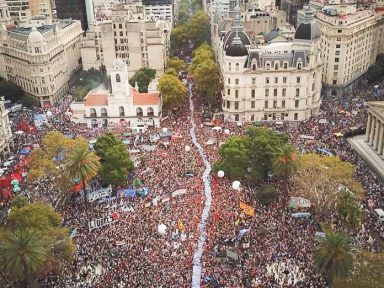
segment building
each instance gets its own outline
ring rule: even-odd
[[[86,6],[85,0],[55,0],[56,14],[58,19],[67,19],[71,18],[73,19],[80,20],[81,22],[81,26],[83,31],[87,31],[88,29],[87,11]]]
[[[243,30],[240,17],[240,7],[236,8],[232,29],[221,37],[221,44],[219,48],[219,63],[223,79],[224,88],[222,92],[222,108],[226,120],[246,122],[263,121],[299,121],[306,120],[319,111],[320,105],[322,62],[320,55],[320,30],[313,18],[299,26],[295,33],[293,41],[282,38],[270,43],[256,45]]]
[[[20,0],[5,0],[9,8],[9,10],[12,21],[16,23],[28,21],[31,17],[31,12],[28,0],[24,0],[18,1]]]
[[[47,16],[52,17],[52,12],[51,1],[49,0],[29,0],[29,3],[31,12],[31,16],[40,16],[44,15]]]
[[[11,129],[11,126],[8,115],[8,110],[5,109],[4,100],[2,97],[0,100],[0,163],[5,161],[5,156],[10,153],[10,150],[12,145],[13,137]]]
[[[98,21],[90,26],[89,32],[87,32],[81,50],[84,70],[92,68],[98,69],[102,64],[109,68],[114,58],[120,58],[127,62],[130,73],[134,73],[142,67],[149,67],[157,71],[157,76],[160,76],[164,71],[168,54],[168,50],[171,24],[169,21],[159,20],[154,18],[146,19],[144,15],[144,9],[142,5],[121,5],[113,8],[112,13],[111,20],[104,20]]]
[[[384,101],[378,102],[368,102],[368,119],[365,137],[365,140],[371,148],[374,151],[384,159]]]
[[[33,97],[42,105],[52,105],[62,96],[68,91],[68,82],[73,73],[80,68],[80,48],[82,31],[80,21],[76,20],[61,20],[53,25],[45,25],[37,27],[27,28],[17,28],[10,31],[0,29],[0,33],[2,40],[0,44],[0,65],[2,65],[0,71],[2,76],[18,85],[29,95]]]
[[[173,24],[174,20],[174,12],[173,1],[171,0],[142,0],[142,3],[144,7],[145,16],[148,18],[153,17],[159,20],[166,20]]]
[[[71,109],[73,114],[71,119],[75,122],[86,122],[88,127],[105,127],[121,125],[137,130],[143,130],[147,126],[152,126],[159,127],[161,118],[161,113],[162,103],[159,91],[154,91],[153,85],[150,85],[148,93],[140,93],[135,89],[131,87],[128,81],[128,68],[126,62],[121,59],[116,59],[112,64],[109,73],[111,77],[111,93],[103,87],[96,88],[88,93],[83,103],[71,103]]]
[[[295,27],[298,27],[297,18],[297,12],[302,9],[303,9],[304,5],[308,3],[308,0],[281,0],[281,4],[279,5],[280,9],[286,12],[286,21]]]
[[[11,18],[8,5],[7,4],[5,0],[0,0],[0,25],[4,25],[5,26],[10,24],[11,22]]]
[[[310,2],[309,6],[312,10],[316,9],[316,20],[322,33],[321,45],[322,57],[325,64],[323,67],[323,80],[324,92],[326,95],[339,96],[352,91],[361,85],[362,76],[375,61],[378,54],[384,52],[384,15],[382,11],[377,11],[369,7],[356,8],[356,5],[328,5],[317,2]],[[306,13],[310,10],[306,8]]]

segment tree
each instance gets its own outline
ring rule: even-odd
[[[176,70],[177,74],[178,73],[185,70],[186,66],[185,62],[177,57],[172,57],[168,59],[167,66],[168,69],[172,68]]]
[[[285,144],[277,148],[277,152],[275,156],[275,160],[273,163],[273,171],[287,181],[290,176],[296,171],[298,167],[297,154],[295,146],[294,146],[290,144]]]
[[[87,95],[90,90],[87,87],[83,86],[80,86],[76,87],[76,88],[74,92],[74,96],[75,100],[76,101],[80,102],[84,100],[85,96]]]
[[[194,70],[192,75],[197,85],[198,90],[206,96],[210,103],[213,103],[215,93],[220,79],[220,73],[218,68],[215,62],[209,59],[199,64]]]
[[[187,89],[184,85],[179,79],[179,78],[173,75],[169,74],[163,74],[159,80],[158,87],[158,88],[162,95],[164,108],[168,108],[179,105],[181,103],[182,103],[185,98],[186,92],[187,94]]]
[[[339,194],[337,198],[337,206],[336,208],[338,213],[342,218],[345,225],[349,228],[353,229],[359,227],[362,221],[362,211],[360,207],[360,200],[359,196],[353,193],[348,189],[339,189]]]
[[[276,132],[270,129],[264,128],[252,127],[247,129],[246,134],[248,140],[247,144],[250,166],[250,178],[251,182],[260,182],[267,179],[269,172],[272,172],[276,156],[279,150],[283,145],[287,144],[288,140],[287,135]]]
[[[177,71],[173,68],[168,68],[167,70],[166,68],[165,74],[171,75],[177,77],[177,78],[179,77]]]
[[[63,221],[61,215],[53,210],[52,206],[39,203],[34,203],[19,207],[21,208],[13,207],[10,211],[6,227],[6,231],[12,233],[19,230],[25,230],[33,232],[41,240],[46,251],[46,258],[43,266],[39,273],[39,275],[52,272],[59,273],[63,270],[64,266],[72,261],[72,257],[75,252],[75,248],[69,235],[69,229],[62,225]]]
[[[275,201],[276,197],[276,190],[274,186],[272,185],[263,185],[260,190],[255,193],[255,197],[263,204],[267,205]]]
[[[308,153],[301,156],[299,164],[299,168],[294,178],[295,186],[295,192],[298,196],[302,196],[309,199],[314,205],[315,211],[327,218],[331,216],[335,210],[336,205],[338,201],[340,187],[347,187],[350,191],[356,195],[361,195],[362,191],[361,185],[353,179],[354,172],[354,168],[352,164],[343,161],[336,157],[321,156],[317,154]]]
[[[172,55],[178,55],[188,43],[189,39],[189,37],[187,29],[187,24],[181,24],[183,25],[178,25],[173,29],[172,30],[170,38],[171,38],[171,46],[170,48]]]
[[[201,10],[194,14],[189,22],[187,23],[188,27],[187,31],[189,32],[190,38],[195,47],[197,47],[201,45],[201,44],[205,42],[210,43],[210,34],[211,30],[209,19],[209,17]]]
[[[331,284],[334,279],[339,277],[343,277],[347,276],[353,264],[353,257],[350,252],[350,248],[347,239],[344,234],[337,232],[332,232],[327,235],[326,239],[322,240],[315,254],[315,263],[320,273],[321,273],[326,277],[327,281]]]
[[[129,172],[133,171],[134,166],[132,161],[130,160],[130,156],[128,151],[124,144],[119,140],[111,133],[108,133],[98,139],[94,147],[96,153],[100,158],[101,166],[100,171],[100,175],[105,183],[114,185],[118,185],[122,186],[126,184],[127,178]]]
[[[380,252],[378,253],[374,253],[363,251],[357,254],[355,258],[354,265],[353,273],[347,278],[339,278],[334,281],[332,285],[333,288],[342,288],[346,287],[351,288],[358,288],[362,287],[367,288],[378,288],[384,286],[384,276],[383,269],[384,257],[384,253]]]
[[[65,164],[67,172],[71,179],[80,179],[82,182],[85,199],[86,203],[88,198],[86,186],[91,179],[96,176],[99,170],[100,166],[99,158],[88,148],[80,147],[75,147],[71,152]]]
[[[20,208],[29,204],[29,202],[27,198],[23,196],[19,195],[16,196],[12,199],[11,204],[12,208]]]
[[[249,159],[247,147],[247,138],[243,137],[234,136],[229,138],[224,144],[220,146],[219,150],[219,154],[221,159],[215,163],[214,168],[215,171],[223,170],[228,177],[241,179],[246,175],[249,164]]]
[[[194,50],[192,54],[193,58],[192,57],[192,62],[189,68],[188,67],[188,72],[192,75],[193,75],[195,70],[199,65],[205,61],[210,60],[214,61],[214,54],[212,48],[208,44],[204,43]]]
[[[0,240],[0,266],[4,272],[11,276],[14,281],[27,284],[23,287],[36,287],[36,275],[43,267],[47,257],[47,250],[40,238],[34,233],[27,230],[17,230],[15,231],[6,233]]]
[[[142,67],[133,75],[129,81],[130,85],[135,88],[136,82],[139,88],[139,92],[142,93],[147,93],[148,91],[148,86],[150,82],[154,79],[156,74],[156,70],[146,67]]]

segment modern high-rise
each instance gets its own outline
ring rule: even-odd
[[[384,53],[384,13],[368,6],[356,9],[356,5],[327,5],[317,2],[310,2],[309,6],[313,9],[317,9],[316,14],[316,20],[322,33],[321,42],[322,59],[324,60],[322,79],[325,95],[340,96],[351,91],[361,85],[362,76],[375,61],[378,54]]]
[[[67,19],[69,20],[61,20],[53,25],[44,25],[37,27],[28,28],[20,27],[9,31],[0,29],[0,35],[2,40],[0,43],[0,75],[21,87],[25,92],[36,100],[42,105],[52,105],[62,96],[68,91],[68,82],[73,73],[80,68],[80,48],[82,31],[80,21]]]
[[[73,19],[80,20],[83,31],[87,31],[88,27],[87,13],[85,0],[55,0],[57,17],[59,19],[67,19],[71,18]]]

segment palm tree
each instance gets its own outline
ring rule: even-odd
[[[23,282],[29,287],[35,287],[36,281],[35,275],[41,270],[47,257],[47,251],[39,237],[27,230],[18,230],[14,232],[6,233],[0,240],[0,268],[18,282]]]
[[[324,274],[324,275],[330,285],[335,278],[344,277],[347,275],[353,264],[353,257],[350,251],[350,247],[347,239],[344,234],[337,232],[331,233],[321,242],[319,247],[315,254],[315,263],[320,273]]]
[[[96,176],[100,167],[99,157],[94,154],[89,148],[85,147],[75,147],[71,152],[68,157],[66,164],[66,168],[71,179],[75,179],[76,178],[81,180],[82,182],[85,200],[87,203],[87,196],[86,185],[92,178]]]

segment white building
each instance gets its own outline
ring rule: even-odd
[[[12,144],[13,137],[12,135],[11,126],[8,115],[8,110],[5,109],[4,103],[4,99],[0,99],[0,163],[4,161],[5,160],[5,156],[10,153],[10,147]]]
[[[322,58],[324,61],[322,82],[323,80],[324,91],[327,95],[340,96],[360,86],[361,77],[375,61],[378,54],[384,53],[384,13],[378,9],[374,9],[368,6],[357,9],[355,4],[332,4],[310,1],[309,6],[312,10],[316,10],[316,21],[320,28],[322,35],[321,44]],[[309,7],[299,14],[301,20],[308,12]]]
[[[314,113],[318,112],[320,107],[321,75],[322,63],[320,55],[320,31],[318,25],[312,20],[301,24],[296,31],[293,41],[283,39],[269,44],[255,45],[243,30],[240,19],[240,8],[236,7],[233,26],[231,30],[222,36],[219,51],[219,62],[223,78],[224,86],[222,93],[222,107],[226,119],[245,122],[262,121],[300,121],[310,118]]]
[[[144,19],[143,6],[139,5],[120,5],[112,9],[112,15],[111,20],[105,20],[99,21],[90,26],[82,45],[81,52],[83,63],[83,68],[86,70],[93,68],[98,69],[102,64],[109,68],[114,58],[120,58],[127,62],[130,73],[134,73],[142,67],[148,67],[156,70],[159,77],[162,74],[167,61],[171,22],[154,19]]]
[[[17,28],[10,31],[0,27],[0,33],[2,41],[0,43],[0,76],[18,85],[29,95],[33,97],[42,105],[52,105],[63,95],[68,91],[68,82],[73,73],[80,68],[80,44],[82,32],[80,21],[76,20],[61,20],[53,25],[45,25],[37,27],[27,28]]]
[[[174,12],[173,1],[171,0],[143,0],[142,3],[144,7],[145,15],[146,18],[152,17],[159,20],[167,20],[172,23],[174,22]]]
[[[19,23],[20,22],[25,22],[32,18],[29,2],[28,0],[20,0],[22,1],[16,0],[7,0],[5,1],[8,5],[10,14],[12,21]]]
[[[145,129],[146,126],[152,126],[159,127],[161,118],[161,113],[162,103],[159,91],[153,91],[154,87],[150,85],[148,93],[140,93],[135,89],[131,87],[128,81],[128,68],[126,62],[121,59],[116,59],[112,64],[109,73],[111,77],[111,85],[112,89],[111,93],[102,86],[90,91],[85,98],[84,102],[80,103],[71,103],[72,117],[73,122],[86,122],[88,127],[104,127],[122,125],[138,130]]]

